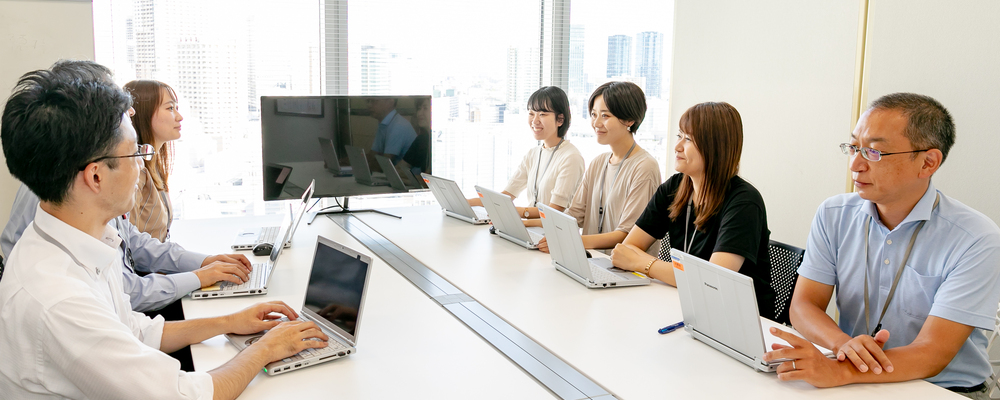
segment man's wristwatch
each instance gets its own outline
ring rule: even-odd
[[[530,218],[530,214],[528,209],[526,207],[524,210],[524,217],[525,219],[529,219]]]

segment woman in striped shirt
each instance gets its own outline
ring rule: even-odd
[[[176,92],[167,84],[153,80],[136,80],[128,83],[123,87],[132,95],[135,114],[131,121],[137,133],[140,144],[152,144],[156,152],[151,160],[145,161],[141,172],[134,206],[128,218],[140,231],[147,233],[161,241],[167,241],[172,218],[172,209],[169,194],[168,178],[172,167],[174,152],[172,141],[180,138],[182,116],[178,110]]]

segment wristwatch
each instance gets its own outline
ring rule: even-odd
[[[530,218],[530,214],[528,209],[526,207],[524,210],[524,215],[525,219],[529,219]]]

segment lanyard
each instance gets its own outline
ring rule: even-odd
[[[605,187],[605,182],[607,169],[610,164],[613,153],[609,155],[609,159],[605,166],[602,176],[600,187],[600,199],[598,213],[599,211],[599,217],[598,234],[603,233],[603,224],[605,213],[604,191]],[[612,182],[613,186],[616,182],[618,176],[625,165],[625,162],[628,158],[636,146],[636,142],[633,142],[633,144],[625,155],[621,162],[617,171],[616,172]]]
[[[535,198],[533,206],[537,207],[539,195],[539,187],[541,176],[545,174],[551,163],[554,158],[555,152],[559,149],[561,145],[565,140],[565,138],[561,138],[560,142],[555,146],[549,159],[544,170],[542,170],[541,175],[538,174],[539,170],[541,158],[544,148],[544,143],[540,150],[538,160],[536,163],[536,172],[534,186]]]
[[[688,231],[688,227],[690,223],[691,210],[693,203],[693,199],[694,198],[690,199],[688,204],[685,223],[684,244],[684,252],[691,255],[690,248],[693,244],[694,231],[691,236],[691,244],[688,243],[688,237],[687,233]]]
[[[877,322],[874,330],[870,330],[869,323],[869,301],[868,278],[869,239],[870,231],[870,225],[873,218],[871,216],[866,220],[865,229],[866,233],[865,238],[865,260],[866,262],[864,286],[864,308],[865,314],[866,332],[870,332],[870,335],[874,337],[882,328],[881,322],[893,297],[905,266],[909,258],[917,236],[926,222],[926,220],[920,222],[912,235],[905,253],[904,258],[897,271],[883,307],[881,314]],[[938,206],[940,199],[940,195],[938,194],[933,206],[932,211]]]

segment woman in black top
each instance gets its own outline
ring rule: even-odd
[[[615,247],[612,258],[614,265],[620,268],[640,272],[676,287],[672,266],[646,253],[646,249],[669,233],[670,246],[753,278],[760,316],[787,323],[787,316],[774,316],[775,295],[771,285],[771,265],[768,253],[769,233],[763,199],[755,188],[737,175],[742,148],[742,122],[738,111],[727,103],[701,103],[690,108],[681,116],[675,151],[675,174],[659,187],[623,243]]]

